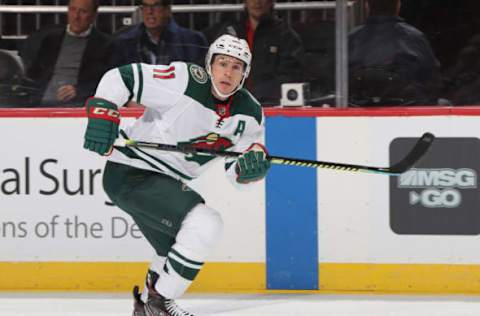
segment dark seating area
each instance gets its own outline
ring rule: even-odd
[[[359,69],[350,69],[349,82],[351,97],[351,105],[358,106],[404,105],[423,104],[438,105],[435,100],[446,99],[455,105],[471,104],[480,102],[476,92],[480,77],[478,73],[478,35],[480,2],[473,0],[402,0],[399,16],[407,23],[422,32],[440,64],[440,82],[437,95],[425,98],[425,102],[416,95],[412,98],[408,87],[403,87],[405,79],[401,80],[395,73],[375,66]],[[309,83],[310,96],[308,104],[314,106],[333,105],[335,90],[335,68],[336,64],[335,47],[335,10],[314,9],[310,10],[276,10],[278,15],[285,19],[301,38],[304,48],[304,76],[303,81]],[[66,18],[64,13],[0,13],[0,49],[14,53],[20,51],[27,37],[37,30],[57,24],[65,24]],[[180,26],[198,31],[208,30],[225,16],[237,16],[243,12],[174,12],[175,20]],[[103,33],[114,35],[138,22],[139,13],[100,13],[94,26]],[[215,0],[173,0],[172,5],[241,4],[242,0],[219,1]],[[137,0],[108,0],[100,2],[101,7],[115,7],[122,6],[135,8]],[[20,5],[67,5],[69,0],[23,0]],[[363,23],[362,17],[355,12],[348,17],[355,17],[355,23],[350,23],[349,33],[357,26]],[[355,0],[355,11],[362,11],[365,0]],[[10,5],[18,5],[20,1],[6,0],[1,4]],[[402,97],[395,95],[388,97],[395,91],[406,91]],[[25,89],[29,87],[28,80],[19,85]],[[293,2],[285,0],[277,0],[276,4]],[[39,99],[37,94],[32,100]]]
[[[32,82],[25,77],[23,65],[19,57],[15,53],[6,50],[0,49],[0,107],[26,107],[35,106],[39,99],[40,95],[37,89],[33,88]]]
[[[335,92],[335,25],[334,21],[324,21],[319,18],[313,18],[303,22],[292,25],[301,38],[305,49],[305,81],[310,83],[310,93],[313,104],[315,100],[320,99]],[[311,31],[314,26],[315,31]]]

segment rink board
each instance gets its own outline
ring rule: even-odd
[[[473,210],[477,209],[478,183],[475,161],[480,109],[471,107],[450,109],[437,108],[382,110],[267,110],[266,143],[272,154],[328,161],[384,166],[391,163],[391,153],[426,131],[433,132],[440,140],[439,157],[430,157],[419,173],[432,183],[432,170],[447,169],[458,174],[458,184],[449,179],[439,180],[439,185],[400,187],[387,176],[281,166],[274,166],[266,180],[250,191],[237,192],[224,177],[220,162],[192,185],[206,198],[208,204],[221,212],[226,227],[224,236],[190,290],[222,292],[262,292],[271,290],[350,291],[391,292],[480,293],[480,260],[478,233]],[[152,252],[127,215],[110,205],[101,188],[102,158],[82,150],[82,136],[86,121],[81,110],[50,111],[46,110],[0,111],[3,152],[0,170],[0,290],[37,290],[128,291],[132,285],[141,283]],[[428,227],[429,217],[436,212],[444,217],[435,226]],[[128,124],[138,112],[127,112],[124,122]],[[416,211],[421,221],[409,226]],[[403,218],[403,207],[408,207],[404,213],[410,216]],[[446,204],[435,208],[429,204]],[[453,207],[455,199],[463,199]],[[455,211],[465,218],[456,218]],[[393,199],[402,205],[392,204]]]

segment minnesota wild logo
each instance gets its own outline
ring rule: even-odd
[[[189,68],[191,74],[194,80],[201,84],[203,84],[207,82],[208,78],[208,76],[204,69],[198,65],[192,64]]]
[[[198,149],[221,150],[226,150],[234,145],[230,139],[223,137],[216,133],[209,133],[209,134],[192,139],[186,142],[180,142],[177,144],[179,147],[184,146],[191,146]],[[196,153],[189,153],[184,156],[187,161],[194,161],[201,165],[206,163],[215,158],[216,157],[203,153],[194,152]]]

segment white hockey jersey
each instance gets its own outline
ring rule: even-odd
[[[187,143],[204,148],[244,152],[253,142],[259,142],[264,130],[264,117],[261,106],[247,90],[241,89],[232,96],[226,104],[216,104],[211,92],[211,82],[205,70],[198,65],[180,62],[175,62],[169,65],[132,64],[113,69],[104,75],[97,88],[95,97],[102,98],[122,107],[130,100],[145,106],[145,112],[134,124],[121,131],[121,137],[134,140],[177,145]],[[203,154],[187,154],[150,149],[116,148],[109,159],[115,162],[129,165],[135,167],[164,173],[183,181],[193,179],[200,175],[215,157]],[[233,165],[235,160],[227,159],[225,167],[232,181],[235,177]]]

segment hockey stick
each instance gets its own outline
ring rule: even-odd
[[[309,167],[329,169],[342,171],[361,172],[373,173],[389,175],[398,175],[410,169],[427,151],[435,138],[433,134],[427,132],[423,134],[411,150],[402,160],[391,166],[387,167],[380,167],[360,165],[332,162],[310,160],[267,155],[267,159],[274,164],[291,165],[305,167]],[[231,157],[237,157],[243,154],[238,152],[214,150],[215,149],[200,148],[190,145],[183,145],[179,146],[166,144],[127,140],[117,140],[115,146],[156,149],[160,150],[185,153],[201,153],[214,156]]]

